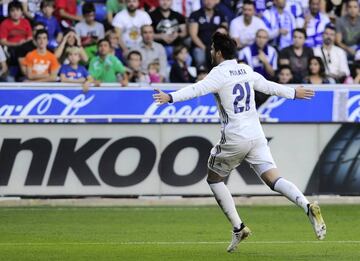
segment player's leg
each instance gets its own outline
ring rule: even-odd
[[[257,141],[259,142],[255,142],[255,146],[249,153],[246,159],[252,166],[255,171],[268,186],[273,190],[278,192],[303,209],[308,216],[316,234],[319,239],[324,239],[326,232],[326,227],[323,219],[321,215],[320,208],[316,202],[310,204],[309,202],[303,194],[297,187],[296,185],[284,178],[280,176],[277,169],[266,141],[262,140]]]
[[[245,226],[240,217],[236,209],[235,203],[231,194],[224,182],[225,177],[229,175],[232,169],[236,167],[243,158],[244,157],[241,153],[237,155],[229,157],[227,153],[227,149],[230,146],[224,146],[220,150],[218,144],[212,151],[212,153],[209,158],[208,165],[208,174],[207,181],[213,193],[218,204],[228,219],[231,223],[233,228],[232,236],[232,240],[230,244],[227,249],[228,252],[233,252],[241,241],[250,235],[250,229]]]
[[[299,189],[291,182],[279,176],[277,168],[273,168],[266,171],[261,175],[262,180],[272,189],[280,193],[286,197],[297,205],[303,208],[309,219],[312,225],[317,238],[321,240],[325,238],[326,232],[326,226],[321,214],[320,208],[317,202],[310,203]]]
[[[228,252],[233,252],[237,247],[240,242],[245,239],[249,236],[251,232],[249,228],[245,226],[240,217],[236,209],[234,200],[229,190],[224,182],[224,178],[216,173],[210,169],[208,169],[208,174],[207,181],[213,193],[218,204],[228,219],[231,223],[233,228],[232,235],[232,239],[227,249]]]

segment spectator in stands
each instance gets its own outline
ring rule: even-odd
[[[0,46],[0,82],[5,82],[7,81],[7,77],[8,69],[6,61],[7,61],[6,56],[3,49],[1,45]]]
[[[61,41],[63,36],[60,26],[57,20],[53,14],[55,10],[54,7],[54,0],[43,0],[41,3],[41,11],[35,14],[34,20],[37,22],[44,24],[49,36],[49,43],[48,48],[52,50],[54,50],[58,45]]]
[[[311,84],[326,84],[335,83],[335,80],[334,80],[326,75],[325,71],[325,67],[323,62],[321,58],[316,56],[314,56],[309,59],[308,70],[308,76],[304,78],[304,83]]]
[[[197,75],[196,82],[201,80],[205,78],[208,73],[208,69],[204,66],[199,66],[201,67],[198,67],[196,71],[197,73]]]
[[[270,9],[264,11],[262,18],[267,27],[269,32],[269,36],[275,46],[277,46],[280,50],[292,44],[292,32],[296,27],[296,23],[295,18],[290,11],[285,10],[286,0],[274,0],[274,6]]]
[[[265,29],[261,29],[256,32],[256,38],[255,43],[250,46],[244,48],[240,51],[239,55],[239,59],[243,61],[253,68],[253,70],[261,74],[266,78],[271,78],[275,76],[275,72],[277,69],[277,62],[278,56],[276,50],[272,46],[268,45],[269,37],[268,33]]]
[[[82,84],[83,91],[86,92],[89,90],[90,84],[93,80],[84,66],[80,65],[79,66],[80,56],[80,48],[75,46],[67,49],[67,59],[69,60],[69,64],[64,64],[62,65],[59,73],[60,77],[60,81],[66,83],[78,83]]]
[[[19,54],[25,45],[32,40],[32,31],[31,26],[28,20],[22,17],[23,16],[22,7],[22,3],[14,1],[8,5],[9,11],[9,17],[2,22],[0,26],[0,41],[2,46],[6,47],[9,55],[9,59],[8,63],[10,71],[10,75],[18,79],[20,76],[20,72],[18,60]]]
[[[78,15],[77,12],[77,0],[55,0],[55,11],[56,9],[55,15],[60,23],[64,28],[68,28],[73,26],[75,23],[80,21],[83,19],[82,16]]]
[[[304,29],[306,30],[307,38],[305,44],[309,47],[318,47],[322,45],[322,35],[324,31],[327,24],[331,22],[327,15],[321,12],[320,11],[320,4],[321,0],[309,0],[309,5],[310,13],[305,16],[304,25]]]
[[[132,48],[141,42],[140,31],[141,26],[146,25],[151,25],[152,23],[150,16],[144,11],[138,9],[139,5],[139,0],[126,0],[126,8],[117,14],[112,21],[112,25],[115,27],[119,37],[119,43],[121,47],[125,54],[127,54],[128,50]]]
[[[9,12],[8,7],[9,3],[13,1],[1,1],[0,4],[0,22],[1,22],[9,16]],[[19,1],[22,5],[22,9],[24,16],[30,19],[33,17],[29,16],[28,15],[28,0],[19,0],[18,3]]]
[[[158,6],[159,8],[159,1],[157,0],[139,0],[139,7],[149,13],[150,12],[154,11]]]
[[[216,30],[215,32],[218,32],[222,34],[228,35],[229,33],[228,27],[223,25],[220,25]]]
[[[255,15],[255,2],[247,0],[243,2],[242,15],[232,20],[230,24],[230,35],[237,43],[238,48],[242,48],[252,44],[255,42],[255,36],[256,32],[260,29],[266,29],[266,26],[262,20]]]
[[[298,28],[302,28],[304,24],[304,14],[308,9],[308,1],[306,0],[286,0],[286,4],[285,9],[286,10],[289,12],[291,12],[294,17],[296,21],[296,27]]]
[[[23,64],[23,61],[25,57],[27,54],[28,53],[36,49],[37,49],[36,41],[35,36],[37,31],[41,30],[45,30],[45,25],[42,23],[38,22],[34,22],[32,29],[32,33],[33,37],[32,40],[27,42],[21,46],[21,49],[17,50],[18,62],[18,63],[20,66],[21,71],[22,75],[25,75],[26,73],[26,68]],[[19,80],[21,77],[19,73],[19,75]]]
[[[190,15],[189,22],[189,32],[191,39],[193,43],[192,52],[196,67],[203,65],[211,64],[210,59],[210,40],[212,35],[221,24],[227,26],[227,22],[225,18],[216,8],[217,0],[204,0],[204,8],[194,12]]]
[[[80,61],[86,64],[89,60],[89,59],[84,49],[81,44],[81,41],[79,37],[74,30],[70,29],[65,35],[62,41],[58,47],[55,51],[55,55],[59,60],[61,64],[68,63],[67,57],[66,53],[68,48],[73,47],[75,46],[80,48]]]
[[[354,78],[353,83],[355,84],[359,84],[360,82],[360,63],[359,61],[355,61],[357,62],[354,62],[353,69],[353,80]]]
[[[280,66],[277,72],[277,82],[281,84],[290,84],[294,83],[293,80],[293,73],[290,66],[288,65],[283,65],[281,66]]]
[[[85,2],[82,7],[82,13],[84,20],[76,24],[75,29],[77,35],[80,36],[82,46],[83,46],[88,57],[90,59],[96,55],[97,51],[97,40],[105,38],[105,32],[103,24],[99,23],[100,22],[95,21],[95,7],[93,3],[89,2]]]
[[[323,45],[320,47],[314,48],[314,55],[321,57],[324,63],[325,67],[325,71],[327,75],[328,75],[340,83],[344,82],[345,78],[350,75],[350,71],[348,66],[348,62],[346,54],[344,50],[334,45],[335,41],[336,32],[335,27],[331,24],[327,25],[323,34]]]
[[[138,50],[142,55],[142,67],[145,72],[148,67],[149,63],[154,62],[152,61],[158,60],[160,64],[160,74],[165,80],[167,77],[167,70],[166,72],[167,64],[167,60],[165,48],[160,44],[154,41],[154,28],[150,25],[143,25],[141,28],[141,35],[143,40],[136,46],[132,50]]]
[[[359,4],[357,0],[349,0],[346,4],[347,15],[339,18],[336,23],[336,30],[337,32],[336,37],[336,41],[337,45],[346,51],[349,57],[353,58],[358,47],[360,43],[360,23],[359,8]]]
[[[127,71],[126,71],[129,82],[134,83],[139,83],[146,84],[150,83],[150,80],[148,75],[142,68],[142,57],[140,52],[135,50],[131,51],[130,51],[127,57],[128,64]]]
[[[269,9],[273,6],[273,0],[261,0],[259,1],[254,1],[256,9],[256,12],[257,16],[261,18],[262,17],[264,12]]]
[[[173,0],[171,9],[181,14],[187,18],[190,17],[191,13],[192,13],[200,9],[201,7],[201,0]]]
[[[187,49],[184,45],[180,45],[175,47],[174,52],[174,63],[172,64],[169,79],[170,77],[170,82],[175,83],[191,83],[195,82],[195,78],[191,75],[189,71],[186,63],[187,57],[189,54]]]
[[[187,30],[186,26],[185,17],[179,13],[174,11],[170,9],[172,0],[159,0],[159,7],[152,12],[150,14],[152,20],[152,24],[155,33],[154,36],[155,41],[159,42],[164,46],[167,53],[168,61],[172,61],[172,58],[174,46],[181,44],[182,40],[187,36]]]
[[[36,40],[37,49],[28,53],[23,61],[23,65],[25,66],[26,72],[26,80],[36,82],[53,82],[57,80],[57,74],[60,66],[57,59],[54,54],[47,50],[48,40],[48,35],[46,30],[40,30],[36,32],[35,38]]]
[[[107,20],[108,24],[111,25],[113,20],[114,16],[115,15],[121,11],[125,8],[124,0],[107,0],[106,2]]]
[[[293,78],[294,83],[302,83],[304,78],[307,74],[307,70],[308,62],[309,58],[313,56],[313,50],[310,48],[304,45],[306,37],[306,33],[304,29],[298,28],[293,31],[293,43],[292,45],[281,50],[279,54],[279,64],[281,65],[286,64],[290,65],[291,69],[294,74],[294,80]]]
[[[150,83],[160,83],[164,82],[164,78],[160,73],[160,65],[158,60],[154,60],[154,61],[148,64],[148,73],[150,81]]]
[[[27,7],[23,9],[24,13],[24,14],[29,20],[33,20],[36,14],[37,13],[41,11],[41,4],[42,0],[25,0],[26,6]]]
[[[94,78],[96,86],[102,83],[113,83],[120,82],[121,86],[128,86],[128,81],[124,65],[114,55],[110,54],[111,50],[110,43],[107,39],[101,39],[98,43],[98,56],[93,57],[90,62],[89,69],[90,75]]]
[[[115,29],[110,29],[112,30],[108,30],[105,35],[106,35],[106,39],[107,39],[110,41],[111,45],[111,54],[115,55],[123,64],[126,64],[126,61],[123,55],[123,52],[120,46],[119,41],[119,37],[116,32]]]

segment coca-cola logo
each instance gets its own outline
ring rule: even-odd
[[[28,117],[30,119],[32,118],[28,116],[34,115],[39,116],[43,115],[52,116],[67,116],[76,115],[79,110],[80,109],[86,106],[94,100],[95,94],[87,98],[84,94],[80,94],[72,98],[70,98],[58,93],[44,93],[37,96],[24,105],[17,105],[5,104],[0,107],[0,115],[2,122],[7,122],[12,121],[21,122]],[[60,103],[62,107],[60,112],[55,115],[49,114],[54,106],[55,102]],[[62,121],[67,121],[60,119],[56,119],[57,122]],[[55,119],[47,119],[49,122]],[[46,118],[44,121],[46,122]]]
[[[180,122],[180,120],[186,119],[186,122],[219,122],[219,118],[218,111],[216,106],[205,105],[201,105],[194,107],[188,105],[178,104],[178,107],[174,105],[163,106],[159,106],[155,103],[152,103],[146,110],[144,114],[144,119],[141,120],[141,122],[146,123],[151,121],[155,118],[157,119],[152,121],[156,122]]]

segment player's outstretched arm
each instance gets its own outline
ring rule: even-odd
[[[315,92],[313,90],[304,88],[303,86],[300,86],[295,89],[295,98],[298,99],[310,99],[315,96]]]
[[[159,105],[166,104],[164,103],[172,102],[172,96],[162,91],[158,88],[155,88],[154,91],[156,92],[153,96],[154,101]]]

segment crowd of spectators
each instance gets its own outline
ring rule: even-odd
[[[124,87],[130,82],[145,84],[166,82],[181,83],[191,83],[203,78],[211,68],[210,45],[212,35],[216,30],[229,35],[236,41],[238,48],[238,60],[248,64],[256,71],[268,78],[283,83],[311,83],[315,84],[336,83],[360,83],[360,13],[358,0],[333,1],[327,0],[282,0],[264,1],[196,0],[87,0],[80,2],[76,0],[19,0],[17,1],[3,1],[0,5],[0,81],[56,82],[81,83],[85,91],[92,85],[99,86],[103,83],[119,83]]]

